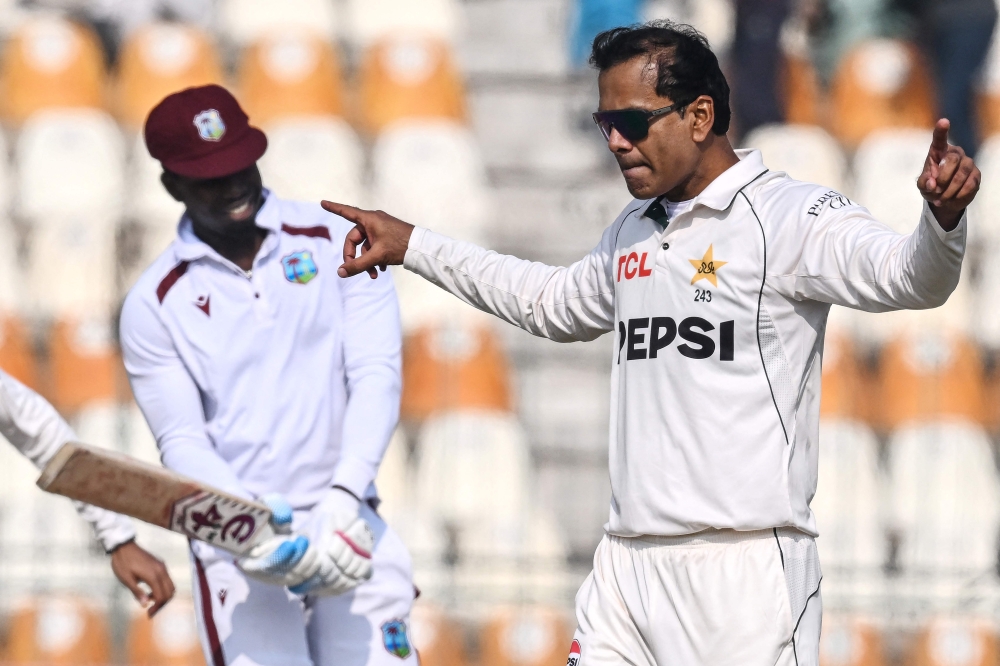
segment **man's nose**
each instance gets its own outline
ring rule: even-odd
[[[629,152],[634,148],[633,144],[629,141],[612,125],[608,140],[608,145],[610,150],[615,153],[622,152]]]

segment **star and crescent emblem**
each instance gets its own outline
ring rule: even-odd
[[[690,264],[697,270],[691,281],[692,285],[702,280],[708,280],[713,286],[718,287],[717,276],[717,270],[729,262],[715,260],[713,256],[713,247],[711,244],[701,259],[693,259],[689,260]]]

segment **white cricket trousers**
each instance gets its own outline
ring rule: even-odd
[[[400,538],[365,502],[360,514],[370,525],[376,538],[372,578],[347,594],[330,597],[308,597],[304,602],[283,587],[263,583],[247,578],[233,562],[233,557],[200,542],[192,542],[193,593],[199,631],[208,666],[417,666],[417,658],[409,639],[409,615],[415,594],[410,556]]]
[[[576,605],[578,625],[567,666],[818,666],[821,617],[820,568],[814,539],[790,528],[748,532],[713,530],[682,537],[604,537],[596,551],[593,570],[577,594]]]

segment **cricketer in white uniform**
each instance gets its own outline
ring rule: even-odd
[[[224,88],[206,85],[169,96],[152,111],[144,128],[148,149],[164,165],[164,185],[187,206],[174,243],[147,269],[127,296],[121,318],[121,342],[132,389],[157,441],[165,466],[244,497],[262,499],[279,492],[293,511],[293,533],[282,543],[240,560],[199,542],[192,542],[195,594],[205,655],[210,666],[355,666],[417,663],[406,632],[414,595],[409,554],[398,537],[375,512],[377,497],[373,481],[399,414],[401,333],[396,298],[391,281],[342,280],[335,275],[343,242],[352,225],[313,204],[284,201],[262,187],[256,164],[267,142]]]
[[[112,568],[116,576],[133,594],[152,616],[173,597],[174,587],[164,563],[135,544],[136,533],[131,520],[124,516],[90,505],[74,501],[74,505],[80,517],[91,524],[95,536],[111,558]],[[0,434],[41,470],[65,443],[78,440],[70,426],[45,399],[0,369]],[[148,586],[147,592],[138,583]]]
[[[919,189],[934,207],[926,206],[912,235],[896,234],[844,195],[767,170],[758,151],[733,151],[728,141],[728,86],[706,41],[691,28],[663,22],[609,31],[595,39],[593,61],[600,70],[601,111],[595,115],[636,199],[619,215],[590,255],[564,269],[501,255],[406,224],[387,215],[324,202],[324,207],[358,223],[345,246],[342,276],[399,263],[468,302],[534,334],[559,341],[589,340],[612,331],[616,336],[611,383],[610,470],[612,493],[610,517],[590,575],[577,595],[577,627],[568,666],[652,665],[817,666],[821,617],[820,570],[814,538],[819,532],[809,505],[816,489],[818,424],[824,332],[831,303],[871,311],[941,306],[958,283],[966,239],[965,209],[978,188],[979,172],[959,148],[947,146],[947,121],[939,122]]]

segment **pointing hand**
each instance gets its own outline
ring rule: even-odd
[[[923,198],[931,204],[931,210],[941,227],[947,231],[955,228],[965,210],[978,192],[981,180],[981,173],[971,158],[967,156],[962,148],[948,144],[948,134],[951,123],[946,119],[941,119],[936,124],[931,145],[921,175],[916,182]]]
[[[366,271],[373,280],[378,277],[378,270],[385,271],[388,265],[399,265],[403,263],[410,237],[414,227],[381,211],[369,211],[324,200],[321,204],[325,210],[338,215],[356,224],[355,228],[346,235],[344,250],[344,263],[337,271],[343,279]],[[362,254],[357,256],[359,246]]]

